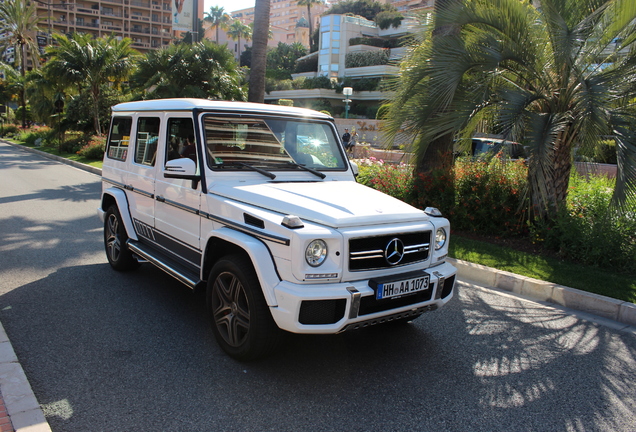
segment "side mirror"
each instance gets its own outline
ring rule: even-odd
[[[179,158],[168,161],[165,165],[163,174],[165,178],[185,179],[192,180],[192,187],[196,188],[202,176],[196,174],[197,169],[196,164],[191,158]]]

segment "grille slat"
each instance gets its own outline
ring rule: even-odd
[[[426,260],[429,256],[431,237],[431,231],[421,231],[417,232],[389,234],[379,236],[369,237],[353,238],[349,240],[349,271],[357,271],[374,270],[401,266]],[[399,263],[392,265],[386,260],[385,251],[389,243],[396,238],[400,240],[404,246],[404,255]]]

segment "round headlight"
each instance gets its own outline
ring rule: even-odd
[[[440,228],[436,230],[435,245],[435,250],[439,250],[445,246],[447,239],[447,234],[444,228]]]
[[[313,240],[307,247],[305,253],[306,262],[311,266],[316,267],[320,266],[325,260],[327,256],[327,244],[322,240]]]

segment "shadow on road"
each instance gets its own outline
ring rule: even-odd
[[[460,295],[444,309],[425,315],[409,325],[377,327],[333,336],[290,335],[281,351],[267,359],[243,364],[226,357],[213,340],[201,298],[150,265],[129,273],[113,272],[107,264],[61,268],[45,278],[0,296],[0,316],[40,400],[54,430],[201,430],[350,430],[624,430],[634,416],[635,343],[632,336],[618,336],[602,327],[529,303],[493,296],[484,291],[460,288]]]

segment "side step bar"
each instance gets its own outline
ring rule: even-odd
[[[198,275],[188,269],[184,266],[157,252],[154,249],[135,241],[127,240],[127,246],[132,253],[149,262],[188,286],[189,288],[194,289],[201,281]]]

